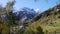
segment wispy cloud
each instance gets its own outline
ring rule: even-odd
[[[39,8],[38,8],[34,10],[37,11],[35,12],[39,11]]]

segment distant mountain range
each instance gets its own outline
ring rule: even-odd
[[[25,8],[21,8],[21,9],[16,11],[16,12],[13,13],[13,15],[15,18],[19,18],[20,19],[20,23],[21,22],[32,19],[34,16],[38,14],[39,13],[35,13],[37,12],[33,9],[29,9],[31,8],[23,7]],[[16,21],[17,21],[17,20],[16,19]]]

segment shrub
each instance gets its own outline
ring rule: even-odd
[[[39,25],[37,28],[38,33],[37,31],[37,34],[44,34],[44,32],[43,32],[41,27]]]
[[[57,17],[60,19],[60,16]]]
[[[33,29],[29,27],[25,30],[24,34],[34,34],[36,33],[32,30]]]

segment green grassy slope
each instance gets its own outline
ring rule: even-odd
[[[31,28],[34,32],[37,32],[37,28],[39,25],[42,29],[44,33],[45,34],[60,34],[60,4],[56,6],[55,7],[48,10],[44,12],[39,15],[35,16],[33,20],[29,23],[29,27],[27,27],[27,29]],[[30,23],[31,23],[31,24],[30,25]]]

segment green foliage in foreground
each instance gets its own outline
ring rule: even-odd
[[[9,34],[9,27],[0,20],[0,34]]]
[[[39,27],[41,26],[37,27],[36,26],[36,31],[34,30],[35,28],[29,27],[26,28],[24,34],[44,34],[44,32],[43,32],[41,27]]]

